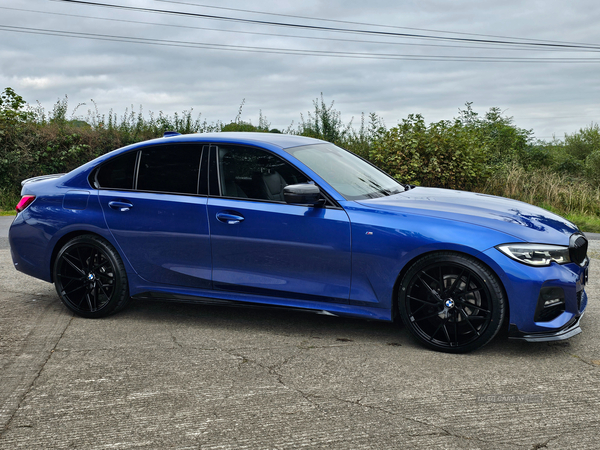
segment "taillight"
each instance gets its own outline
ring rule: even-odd
[[[15,209],[19,213],[25,209],[34,201],[36,197],[33,195],[26,195],[21,198]]]

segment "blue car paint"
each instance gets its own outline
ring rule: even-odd
[[[97,199],[97,194],[91,194],[85,210],[63,209],[63,196],[69,190],[64,186],[56,186],[49,179],[41,186],[34,182],[35,187],[46,195],[42,198],[38,198],[25,210],[17,215],[9,231],[9,241],[15,267],[20,271],[45,281],[52,282],[52,273],[51,261],[57,245],[61,238],[73,233],[87,232],[97,234],[108,240],[114,245],[116,244],[107,228],[103,213]],[[29,192],[25,186],[23,190]]]
[[[483,250],[505,242],[507,238],[505,234],[478,226],[449,220],[416,215],[404,214],[398,211],[378,210],[364,206],[356,202],[342,203],[351,218],[353,230],[353,281],[351,298],[368,302],[377,302],[382,308],[390,308],[393,297],[392,289],[399,274],[406,265],[419,256],[434,251],[454,251],[468,254],[477,257]]]
[[[211,249],[206,206],[207,198],[200,196],[177,195],[113,190],[99,190],[98,197],[110,232],[114,240],[133,268],[142,278],[165,284],[204,288],[211,288]],[[123,210],[108,205],[114,201],[132,204],[131,209]]]
[[[480,259],[491,267],[500,277],[509,298],[510,316],[510,322],[518,327],[522,332],[546,332],[557,329],[566,324],[576,315],[583,311],[587,302],[587,297],[583,291],[582,311],[577,310],[577,289],[581,287],[581,279],[585,269],[575,264],[569,264],[561,265],[554,263],[546,267],[530,267],[508,258],[498,258],[499,251],[495,248],[491,248],[479,255]],[[566,304],[565,312],[550,322],[534,322],[533,319],[536,307],[536,302],[531,300],[538,298],[542,286],[556,286],[564,288]]]
[[[560,217],[528,204],[498,197],[441,189],[417,188],[408,192],[372,200],[343,204],[353,223],[353,290],[350,298],[367,300],[376,285],[381,290],[376,296],[382,307],[390,307],[389,299],[393,298],[391,287],[396,276],[413,259],[431,251],[445,250],[466,253],[483,261],[499,275],[508,294],[510,310],[510,322],[526,332],[540,332],[563,326],[577,313],[575,282],[584,270],[573,263],[563,267],[554,263],[549,267],[530,267],[505,257],[494,247],[508,242],[530,241],[568,246],[570,234],[578,231],[576,227]],[[568,310],[554,321],[546,323],[532,323],[537,297],[545,280],[557,280],[556,284],[565,290]],[[372,219],[374,214],[378,216],[377,220]],[[368,208],[357,207],[357,203]]]
[[[412,215],[417,214],[429,217],[444,218],[454,221],[477,225],[502,232],[515,238],[516,242],[520,241],[568,245],[570,235],[579,231],[577,227],[563,218],[546,210],[520,201],[482,194],[444,189],[420,187],[402,194],[365,201],[360,203],[382,210],[401,211]]]
[[[371,200],[347,201],[314,172],[286,152],[285,148],[322,142],[297,136],[218,133],[168,137],[129,146],[104,155],[59,178],[24,184],[22,194],[44,193],[16,217],[9,234],[13,259],[18,270],[46,281],[51,281],[51,259],[61,238],[73,232],[96,233],[109,241],[120,253],[130,280],[130,295],[149,291],[259,303],[329,311],[333,313],[388,320],[393,317],[394,287],[402,270],[423,254],[436,251],[457,251],[478,258],[497,274],[507,294],[511,323],[524,332],[553,331],[583,312],[587,299],[584,291],[581,311],[577,310],[577,294],[585,268],[574,264],[531,267],[512,260],[493,247],[504,243],[523,242],[568,245],[570,235],[578,231],[574,225],[560,217],[522,202],[473,193],[419,187],[403,193]],[[254,145],[282,156],[302,171],[343,208],[324,211],[338,224],[318,237],[316,245],[314,229],[303,230],[300,220],[295,225],[295,233],[280,233],[273,227],[273,239],[278,245],[295,234],[291,242],[297,252],[314,264],[310,248],[317,248],[329,263],[339,258],[331,280],[319,279],[323,266],[309,267],[304,275],[315,282],[304,292],[302,288],[303,278],[294,276],[285,259],[279,260],[274,273],[266,274],[268,263],[258,260],[258,272],[251,272],[254,282],[243,283],[249,276],[228,252],[235,247],[233,237],[243,228],[220,223],[213,217],[220,211],[240,212],[245,201],[191,195],[201,218],[205,210],[207,227],[201,226],[192,246],[198,255],[210,247],[210,239],[225,239],[222,253],[213,253],[199,261],[191,259],[166,266],[158,261],[158,255],[171,251],[177,255],[187,248],[184,241],[194,234],[194,227],[177,220],[176,229],[171,229],[166,216],[161,230],[145,230],[135,217],[145,201],[164,199],[169,195],[96,190],[88,182],[89,173],[102,162],[120,153],[156,144],[174,142]],[[549,284],[565,289],[566,311],[551,322],[535,323],[533,317],[540,288]],[[242,238],[249,254],[259,252],[265,242],[259,227]],[[136,197],[134,208],[115,220],[106,200],[129,200]],[[142,262],[148,254],[145,240],[175,235],[176,245],[160,244],[153,248],[156,259]],[[266,202],[262,206],[277,217],[299,206]],[[190,203],[185,196],[173,195],[184,198],[179,205],[161,210],[167,214],[184,215]],[[326,241],[345,221],[349,229],[336,236],[328,250]],[[294,213],[289,217],[311,216],[318,208],[306,207],[302,214]],[[134,230],[147,235],[144,239],[130,233]],[[258,284],[256,274],[265,276]],[[161,209],[151,212],[156,219]]]
[[[236,291],[244,291],[267,295],[279,292],[291,296],[325,300],[331,302],[348,303],[351,280],[351,247],[350,224],[346,212],[341,209],[318,208],[296,205],[217,198],[210,198],[208,202],[208,213],[210,226],[213,261],[213,284],[215,288]],[[241,222],[230,225],[217,219],[217,214],[223,211],[238,214],[245,219]]]

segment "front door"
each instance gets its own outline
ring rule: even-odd
[[[217,289],[307,300],[334,302],[348,302],[350,289],[351,255],[350,222],[345,211],[334,205],[319,207],[288,204],[283,201],[283,189],[284,185],[310,182],[305,175],[275,154],[256,148],[240,146],[213,146],[212,150],[211,191],[207,208],[210,227],[213,265],[213,287]],[[212,195],[217,189],[220,196]]]

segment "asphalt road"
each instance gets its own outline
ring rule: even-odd
[[[482,350],[466,355],[450,355],[429,351],[417,345],[403,328],[393,324],[329,317],[295,312],[135,301],[120,314],[103,320],[88,320],[72,316],[59,302],[53,286],[14,271],[8,249],[0,250],[0,449],[275,449],[304,448],[359,449],[363,448],[466,449],[599,449],[600,406],[600,241],[592,241],[588,310],[582,321],[583,333],[565,342],[533,344],[498,338]]]
[[[0,249],[5,249],[9,248],[8,239],[8,231],[11,224],[14,219],[14,216],[0,216]]]

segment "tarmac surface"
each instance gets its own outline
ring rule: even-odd
[[[89,320],[74,316],[60,303],[52,285],[14,271],[7,247],[0,249],[0,449],[278,449],[301,448],[359,449],[363,448],[458,449],[599,449],[600,415],[600,241],[590,241],[591,268],[588,287],[589,304],[582,322],[583,333],[566,341],[536,344],[508,340],[502,335],[480,351],[465,355],[440,354],[420,347],[400,325],[331,317],[288,311],[135,301],[123,312],[105,319]]]

